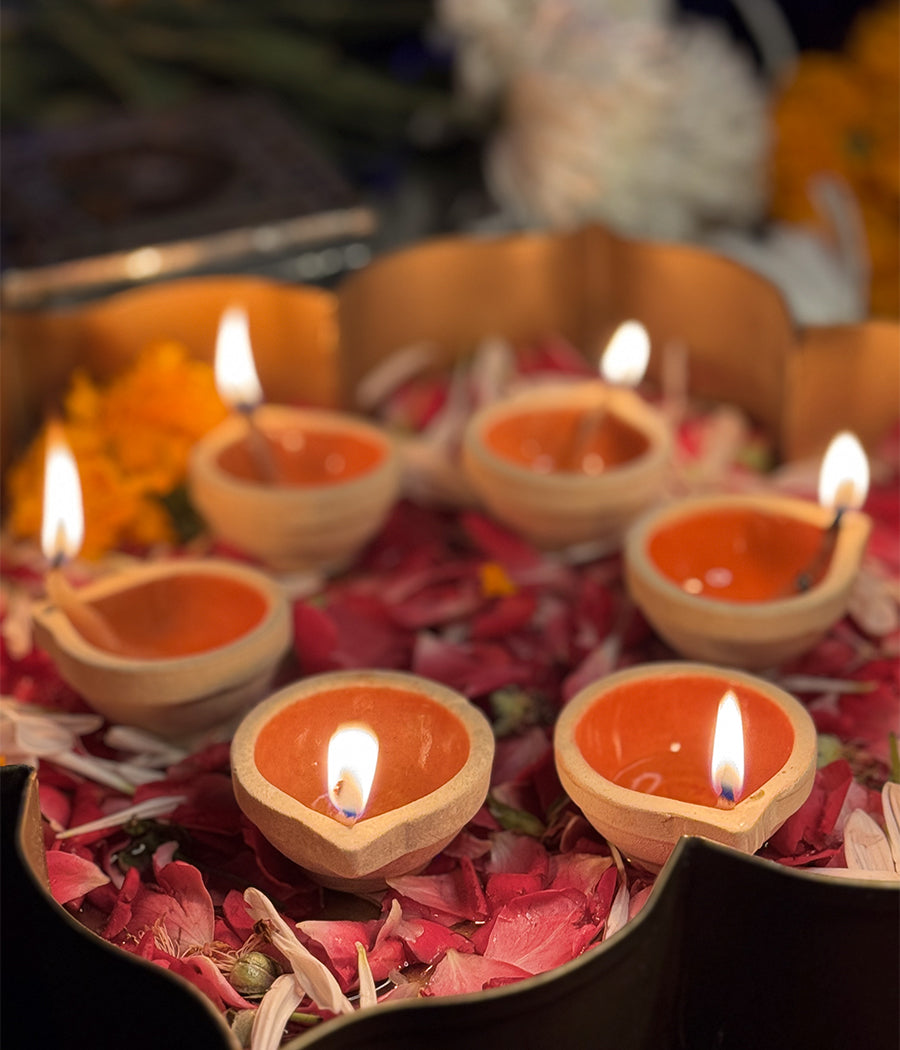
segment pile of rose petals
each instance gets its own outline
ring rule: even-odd
[[[553,763],[552,730],[557,711],[583,685],[617,668],[673,656],[626,598],[618,554],[571,563],[561,556],[540,553],[476,509],[426,506],[405,498],[352,569],[294,605],[294,662],[285,672],[288,679],[332,669],[374,667],[409,670],[450,685],[483,708],[494,724],[497,746],[490,793],[483,808],[422,874],[393,879],[387,890],[352,899],[324,891],[262,838],[237,807],[230,782],[227,742],[184,754],[133,731],[103,725],[59,679],[49,659],[22,642],[19,595],[39,589],[39,573],[13,550],[4,559],[2,672],[7,696],[0,707],[0,742],[6,761],[37,764],[52,895],[78,919],[105,938],[190,980],[239,1026],[254,1023],[253,1046],[271,1046],[317,1020],[387,998],[450,995],[508,984],[558,966],[600,944],[638,912],[652,891],[654,876],[624,861],[587,822],[562,791]],[[897,524],[900,513],[895,454],[886,454],[866,506],[876,521],[865,572],[873,595],[895,612],[873,634],[864,617],[846,617],[811,653],[771,674],[808,705],[821,735],[823,760],[810,797],[760,851],[767,859],[794,866],[845,867],[844,830],[855,811],[870,814],[879,828],[897,821],[880,789],[892,774],[891,736],[900,721]],[[433,416],[447,400],[446,390],[409,387],[394,403]],[[694,416],[683,428],[682,462],[703,456],[703,418]],[[542,368],[567,358],[554,342],[534,356]]]

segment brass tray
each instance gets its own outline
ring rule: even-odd
[[[529,1050],[647,1050],[727,1047],[731,1050],[865,1047],[869,1050],[896,1050],[900,1036],[900,890],[893,885],[811,875],[737,853],[701,839],[684,838],[667,863],[645,908],[627,927],[596,948],[560,968],[507,987],[459,997],[398,1002],[329,1021],[292,1041],[296,1050],[484,1050],[507,1045]],[[2,815],[5,1024],[9,1047],[51,1045],[55,1029],[61,1044],[98,1050],[156,1050],[167,1042],[197,1050],[235,1050],[236,1045],[221,1018],[194,987],[155,965],[113,947],[81,926],[50,898],[46,886],[35,776],[27,766],[0,769]],[[27,1008],[38,994],[46,1005]]]
[[[238,300],[249,310],[260,380],[270,400],[351,406],[356,381],[391,351],[424,338],[434,343],[446,364],[467,353],[487,334],[526,340],[557,331],[589,353],[622,318],[637,317],[647,326],[655,347],[677,339],[688,349],[692,394],[736,404],[767,430],[784,460],[818,454],[838,428],[851,428],[872,448],[898,419],[900,325],[884,322],[796,329],[778,291],[764,279],[724,258],[690,247],[625,241],[596,226],[570,234],[436,240],[383,257],[330,292],[242,276],[185,278],[135,289],[75,308],[43,311],[5,310],[2,319],[2,465],[25,445],[79,363],[99,378],[113,376],[153,339],[180,339],[199,358],[211,359],[220,312]],[[476,996],[399,1003],[328,1023],[294,1041],[304,1048],[524,1048],[777,1048],[862,1046],[896,1050],[900,1035],[900,889],[853,880],[833,881],[727,851],[702,840],[683,840],[664,870],[648,907],[623,932],[559,970]],[[204,1050],[233,1046],[222,1020],[182,981],[97,939],[58,907],[44,890],[34,779],[27,767],[2,768],[4,859],[4,989],[10,1046],[40,1045],[54,1031],[71,1046],[157,1048],[166,1040]],[[28,1006],[36,989],[53,1010]]]

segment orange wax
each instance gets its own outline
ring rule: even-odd
[[[509,416],[493,425],[486,435],[486,442],[495,453],[506,459],[540,473],[564,472],[594,475],[628,462],[645,453],[649,443],[642,433],[614,413],[600,409],[592,421],[590,409],[575,407],[560,407],[526,411]]]
[[[257,626],[263,619],[267,606],[265,597],[253,587],[228,577],[197,573],[178,573],[145,581],[87,603],[100,613],[112,631],[116,641],[115,647],[99,639],[85,636],[87,641],[113,654],[138,659],[162,659],[186,656],[214,649],[234,641]]]
[[[345,686],[310,696],[286,707],[265,724],[258,735],[254,755],[257,768],[267,780],[311,809],[333,816],[335,811],[327,796],[327,748],[332,735],[345,722],[360,722],[369,727],[379,739],[379,757],[368,805],[361,819],[385,813],[431,793],[456,775],[466,763],[469,752],[468,736],[458,718],[439,704],[419,693],[390,686]]]
[[[743,721],[745,760],[744,784],[738,800],[751,796],[782,768],[790,755],[795,737],[789,720],[782,710],[763,694],[728,680],[688,674],[681,676],[627,682],[598,698],[579,721],[575,733],[576,743],[588,764],[604,778],[626,788],[690,803],[716,807],[717,797],[711,783],[710,764],[719,701],[729,688],[737,695]]]
[[[824,533],[821,528],[785,515],[740,507],[732,508],[723,507],[704,511],[661,527],[649,540],[648,554],[659,570],[688,592],[710,598],[741,602],[764,601],[796,594],[796,580],[814,561],[823,543]],[[818,583],[828,568],[827,560],[812,582]]]
[[[354,479],[374,469],[386,457],[384,448],[371,440],[350,432],[297,426],[266,430],[264,437],[272,452],[279,484],[295,486],[329,485]],[[220,468],[245,481],[259,481],[259,473],[248,440],[241,440],[223,449],[218,458]]]

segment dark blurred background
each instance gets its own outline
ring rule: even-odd
[[[243,247],[243,268],[274,268],[275,274],[326,283],[378,252],[431,234],[466,229],[488,219],[494,209],[482,177],[482,151],[497,114],[463,107],[455,91],[452,40],[438,26],[431,0],[72,0],[6,0],[2,5],[2,264],[5,272],[32,270],[154,241],[204,238],[217,230],[263,225],[273,246],[279,239],[278,224],[287,217],[327,212],[339,222],[285,235],[282,253],[265,251],[266,235]],[[791,0],[781,6],[800,49],[839,49],[862,2]],[[682,0],[680,13],[714,19],[752,52],[754,47],[737,4],[712,0]],[[297,266],[298,244],[343,246],[327,265],[320,253]]]

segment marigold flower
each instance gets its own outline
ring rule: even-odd
[[[176,541],[176,526],[161,499],[184,483],[190,449],[199,438],[224,418],[227,411],[216,390],[212,368],[206,363],[191,359],[184,347],[171,341],[150,345],[127,370],[102,389],[81,368],[74,371],[64,401],[66,435],[78,465],[85,509],[85,539],[81,554],[90,560],[117,546],[135,545],[144,547]],[[36,537],[40,532],[45,433],[42,429],[8,476],[9,526],[14,537]]]
[[[900,312],[900,138],[900,18],[896,4],[891,3],[860,12],[842,54],[809,52],[800,56],[794,74],[774,98],[772,116],[776,135],[772,161],[772,215],[789,222],[816,223],[817,215],[807,190],[812,177],[826,171],[844,177],[858,200],[868,248],[871,271],[870,309],[876,315],[895,316]]]

